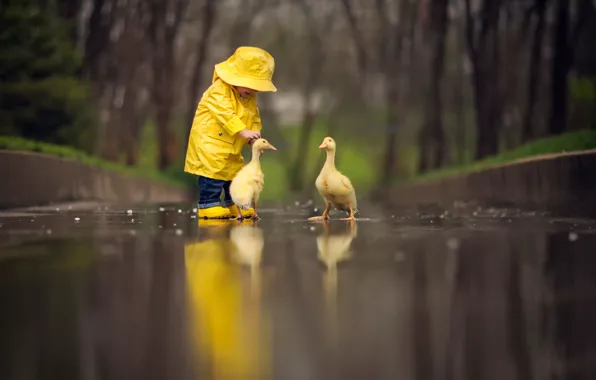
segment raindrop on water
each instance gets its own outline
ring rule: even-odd
[[[51,229],[47,229],[46,232],[46,234],[51,235],[52,234],[52,230]]]
[[[177,236],[180,236],[184,233],[183,232],[181,229],[177,229],[175,233],[176,233]]]
[[[197,208],[193,208],[192,211],[193,213],[197,213]]]
[[[160,213],[161,212],[165,211],[165,208],[161,207],[159,209]]]
[[[74,220],[76,221],[80,221],[80,217],[75,217]]]
[[[131,222],[134,223],[135,219],[133,219],[135,218],[131,219]]]
[[[315,231],[316,228],[313,226],[311,226],[310,229],[310,231]]]
[[[178,213],[182,213],[182,210],[180,209],[178,209]]]
[[[315,207],[314,210],[314,212],[318,212],[318,208]]]
[[[130,208],[128,211],[127,209],[127,214],[129,214],[129,215],[133,213],[133,212]]]
[[[300,204],[299,201],[295,201],[295,205],[297,208]]]
[[[568,237],[569,239],[569,241],[574,242],[578,240],[578,237],[577,233],[571,232],[570,232]]]

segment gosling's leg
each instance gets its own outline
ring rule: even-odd
[[[254,203],[254,214],[252,218],[252,219],[257,220],[261,219],[260,218],[257,213],[258,201],[255,200]]]
[[[343,218],[340,220],[345,220],[354,221],[355,219],[353,208],[354,207],[350,206],[350,214],[348,218]]]
[[[326,203],[326,207],[322,215],[320,216],[312,217],[307,220],[313,221],[322,220],[330,220],[329,211],[330,213],[331,203],[327,202]]]
[[[244,218],[242,215],[242,211],[240,211],[240,207],[236,206],[236,212],[239,214],[236,216],[236,220],[240,222],[241,222],[245,219]]]
[[[355,220],[349,220],[350,227],[349,228],[350,232],[350,236],[351,236],[355,237],[356,230],[355,229]]]

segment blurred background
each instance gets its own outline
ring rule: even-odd
[[[241,44],[262,47],[275,56],[277,93],[259,95],[265,135],[279,150],[262,158],[267,182],[263,198],[282,200],[292,196],[312,196],[315,192],[314,181],[325,157],[317,148],[323,137],[331,134],[338,142],[337,167],[351,178],[359,193],[435,175],[463,171],[471,167],[543,153],[596,148],[596,4],[590,0],[84,0],[4,0],[0,11],[0,148],[39,151],[80,160],[95,165],[195,187],[195,178],[182,172],[187,138],[198,100],[211,81],[214,64],[226,59]]]

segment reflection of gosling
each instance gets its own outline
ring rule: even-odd
[[[318,257],[328,268],[324,276],[324,284],[328,323],[328,332],[331,346],[334,351],[337,347],[337,338],[338,334],[336,302],[337,294],[337,263],[351,257],[350,246],[353,240],[356,236],[356,227],[354,222],[350,222],[350,229],[348,233],[331,235],[329,229],[329,223],[324,223],[324,232],[321,236],[317,237]]]
[[[254,226],[239,225],[234,227],[230,233],[230,239],[235,247],[234,252],[234,257],[236,261],[251,268],[251,280],[254,291],[258,281],[258,271],[261,261],[262,253],[264,245],[263,232],[261,228]]]
[[[356,237],[357,233],[355,223],[351,222],[350,225],[350,231],[346,234],[331,235],[329,232],[329,227],[328,223],[324,223],[324,234],[318,237],[317,236],[318,258],[323,262],[324,262],[329,270],[335,270],[337,263],[351,257],[350,247],[352,240]]]
[[[345,234],[338,234],[334,235],[330,234],[328,223],[324,223],[324,232],[322,236],[317,237],[318,257],[327,267],[325,283],[328,298],[334,298],[337,281],[337,263],[351,257],[350,247],[352,240],[356,237],[357,233],[355,223],[351,221],[349,233]]]

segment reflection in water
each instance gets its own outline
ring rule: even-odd
[[[326,269],[323,280],[326,304],[327,316],[327,329],[332,352],[336,352],[337,346],[338,333],[337,326],[338,322],[337,309],[337,289],[338,283],[337,266],[339,262],[349,259],[351,255],[350,248],[352,241],[356,236],[356,223],[352,221],[348,223],[349,227],[349,231],[341,234],[332,234],[330,231],[330,222],[323,222],[323,234],[317,237],[318,259],[326,265]]]
[[[198,241],[186,243],[185,250],[188,293],[190,302],[189,314],[196,350],[203,364],[201,370],[209,369],[211,379],[265,379],[264,366],[261,361],[267,353],[260,339],[258,304],[253,302],[260,291],[252,275],[258,272],[258,267],[263,246],[262,232],[256,228],[244,226],[234,226],[227,221],[220,224],[206,228],[206,235]],[[251,264],[251,295],[247,301],[243,295],[243,283],[242,268],[239,264]]]
[[[584,221],[517,220],[455,219],[413,220],[357,221],[358,237],[355,226],[336,221],[326,224],[284,223],[285,216],[268,215],[257,227],[249,221],[203,223],[175,211],[154,213],[139,226],[127,226],[130,216],[88,215],[81,218],[88,225],[79,225],[60,215],[30,219],[1,220],[0,241],[7,230],[19,238],[14,244],[0,246],[0,380],[72,379],[149,380],[243,379],[318,380],[350,379],[459,380],[595,380],[596,321],[596,223]],[[51,236],[31,232],[36,225],[53,231]]]
[[[260,268],[262,253],[264,246],[263,234],[262,229],[255,226],[240,225],[232,229],[230,235],[230,239],[234,246],[234,257],[239,263],[250,267],[251,291],[251,295],[255,297],[255,301],[258,302],[260,289]]]

